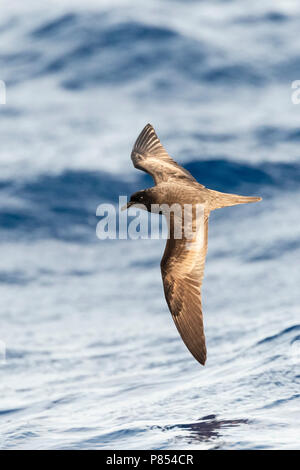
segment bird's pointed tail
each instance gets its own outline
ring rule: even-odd
[[[229,206],[232,206],[240,204],[251,203],[260,201],[263,199],[260,197],[253,197],[243,196],[232,194],[223,193],[216,191],[211,191],[211,210],[212,210]]]

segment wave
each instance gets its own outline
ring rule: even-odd
[[[29,283],[31,279],[26,276],[25,272],[19,270],[11,271],[5,271],[1,270],[0,273],[0,284],[10,284],[25,285]]]
[[[153,77],[152,85],[155,90],[166,86],[166,76],[170,87],[173,82],[182,87],[182,80],[189,82],[208,84],[259,86],[266,84],[271,68],[254,67],[251,63],[229,56],[224,46],[218,45],[198,36],[188,35],[173,27],[134,20],[116,22],[112,11],[104,12],[97,11],[82,13],[70,11],[54,18],[48,19],[38,26],[34,26],[31,31],[22,34],[19,43],[8,52],[0,56],[0,62],[8,73],[7,80],[11,85],[24,82],[26,80],[55,73],[61,87],[74,91],[103,84],[118,85],[133,81],[137,82],[142,79]],[[13,24],[11,28],[19,26]]]
[[[284,329],[278,333],[271,336],[269,336],[259,341],[257,344],[258,345],[269,343],[284,337],[287,335],[291,336],[290,335],[290,333],[293,333],[300,330],[300,325],[297,324],[290,327]],[[296,341],[298,337],[296,337],[292,339],[292,343],[291,344]]]
[[[59,175],[42,175],[34,180],[17,183],[13,180],[2,181],[0,188],[2,195],[2,206],[0,210],[0,224],[2,231],[21,231],[31,237],[46,237],[77,241],[84,240],[91,234],[91,226],[93,233],[98,220],[95,214],[97,206],[103,201],[118,201],[119,194],[129,194],[132,185],[123,182],[106,173],[83,171],[66,171]],[[12,193],[16,199],[12,205],[9,200]]]
[[[81,171],[73,171],[69,170],[57,175],[43,175],[31,181],[24,181],[6,180],[1,182],[0,189],[2,201],[0,211],[0,222],[1,230],[11,231],[18,230],[31,236],[42,236],[72,240],[85,240],[93,232],[98,220],[95,215],[96,207],[103,202],[118,203],[119,194],[130,196],[133,192],[154,185],[150,175],[140,173],[135,181],[129,181],[119,176],[103,172]],[[263,163],[255,165],[250,165],[220,159],[216,160],[192,161],[184,165],[196,178],[200,182],[209,188],[226,192],[235,192],[249,195],[258,194],[264,197],[271,197],[282,190],[298,190],[300,179],[300,163]],[[13,193],[14,199],[13,205],[10,198]]]
[[[208,415],[201,418],[196,422],[180,424],[167,425],[163,427],[159,426],[153,427],[164,431],[181,429],[187,432],[185,439],[189,438],[192,441],[198,442],[209,441],[218,437],[219,437],[223,429],[240,426],[241,425],[249,424],[249,419],[219,419],[216,415],[212,414],[213,415]]]

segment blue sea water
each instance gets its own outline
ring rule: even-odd
[[[6,83],[6,105],[0,105],[0,225],[1,247],[0,282],[0,360],[0,448],[5,449],[300,449],[300,331],[299,296],[300,226],[299,222],[300,170],[300,106],[291,102],[291,83],[300,78],[299,34],[300,18],[299,2],[290,0],[216,1],[92,1],[65,0],[46,4],[34,0],[6,2],[0,17],[0,79]],[[194,174],[198,181],[213,189],[263,197],[263,203],[224,209],[211,214],[208,255],[202,297],[209,359],[204,369],[192,358],[179,337],[164,299],[159,266],[165,240],[98,240],[96,236],[96,207],[103,202],[117,203],[119,194],[127,195],[151,184],[151,179],[131,167],[130,152],[135,138],[146,123],[151,121],[170,154]]]

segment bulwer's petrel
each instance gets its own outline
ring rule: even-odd
[[[166,216],[168,223],[169,232],[164,254],[161,261],[161,268],[165,297],[176,326],[185,344],[194,357],[204,366],[206,359],[206,350],[201,300],[201,287],[204,274],[205,259],[207,250],[208,222],[210,211],[224,207],[260,201],[261,197],[247,197],[210,190],[198,183],[192,175],[173,160],[165,150],[151,125],[147,124],[138,137],[134,145],[131,156],[135,168],[145,171],[153,177],[156,186],[135,193],[131,196],[130,201],[123,209],[134,205],[151,212],[157,212]],[[182,208],[182,215],[184,207],[191,206],[191,231],[186,235],[184,217],[179,217],[178,212],[169,210],[174,204]],[[196,206],[202,208],[201,218],[196,210]]]

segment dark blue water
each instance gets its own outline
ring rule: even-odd
[[[276,449],[299,448],[300,360],[299,270],[300,252],[299,199],[300,167],[300,106],[291,102],[291,82],[300,78],[300,55],[297,46],[300,16],[296,2],[257,0],[246,6],[237,1],[215,1],[115,2],[85,2],[84,9],[78,1],[66,0],[58,7],[41,6],[32,0],[24,5],[7,7],[0,20],[0,80],[6,81],[7,105],[0,105],[0,226],[1,254],[0,277],[0,375],[0,447],[6,449],[48,449],[131,448]],[[187,351],[176,331],[164,300],[159,265],[165,240],[98,240],[96,236],[96,207],[103,202],[117,203],[119,195],[126,195],[152,184],[151,178],[133,169],[129,155],[136,136],[147,122],[152,122],[170,154],[210,189],[264,197],[261,204],[223,209],[212,214],[203,298],[208,354],[207,365],[202,369]]]

